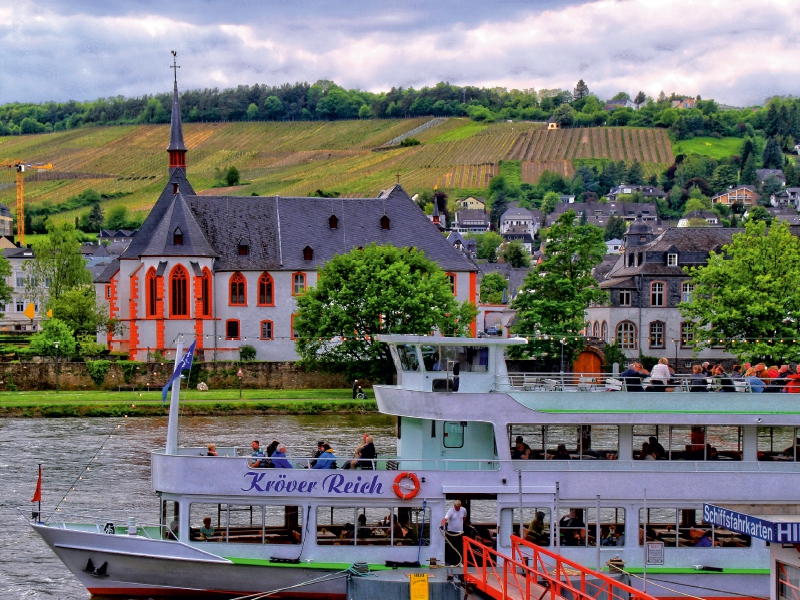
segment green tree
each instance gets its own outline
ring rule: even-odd
[[[128,223],[127,216],[127,208],[124,206],[114,206],[109,209],[106,215],[105,225],[107,229],[112,230],[124,229]]]
[[[278,120],[284,115],[284,107],[282,102],[277,96],[270,96],[265,99],[263,109],[264,107],[264,116],[269,120]]]
[[[506,245],[502,253],[503,260],[515,268],[519,268],[528,267],[530,264],[530,255],[523,245],[518,241],[513,241]]]
[[[583,348],[584,340],[580,333],[585,327],[585,311],[591,303],[601,303],[607,301],[607,293],[599,288],[598,282],[592,275],[592,269],[601,262],[606,249],[602,230],[593,225],[574,225],[575,213],[568,210],[549,228],[543,260],[526,278],[522,289],[511,305],[517,312],[514,333],[530,338],[527,345],[509,348],[511,358],[542,357],[551,367],[559,364],[563,344],[565,361],[568,365]]]
[[[634,160],[628,167],[625,177],[625,183],[633,185],[640,185],[644,184],[644,173],[642,165],[638,160]]]
[[[359,108],[358,115],[358,119],[369,119],[373,117],[372,111],[368,105],[364,104]]]
[[[508,289],[508,282],[504,276],[498,273],[489,273],[482,278],[480,284],[480,303],[499,304],[502,302],[503,291]]]
[[[706,265],[687,270],[695,287],[691,302],[682,303],[679,307],[684,317],[695,322],[695,348],[698,353],[703,348],[720,346],[743,361],[769,360],[773,362],[790,360],[796,362],[800,359],[800,346],[793,341],[800,333],[800,269],[786,269],[787,265],[800,264],[800,239],[791,234],[787,222],[778,222],[768,229],[765,222],[750,221],[745,224],[745,232],[734,234],[730,244],[724,246],[721,253],[711,252]]]
[[[235,166],[230,166],[227,170],[225,174],[225,180],[228,186],[235,186],[240,184],[240,174],[238,170]]]
[[[753,185],[757,183],[757,175],[756,170],[755,155],[754,153],[750,153],[743,167],[740,179],[740,183],[743,184]]]
[[[78,233],[72,224],[66,223],[60,225],[50,226],[47,236],[33,244],[34,258],[23,265],[23,269],[27,275],[25,285],[25,296],[41,306],[47,305],[50,299],[57,299],[70,290],[85,285],[91,285],[91,275],[81,254]]]
[[[765,179],[761,187],[762,201],[768,202],[771,196],[778,194],[783,190],[783,183],[780,178],[775,175],[770,174]]]
[[[541,204],[541,209],[544,214],[549,214],[554,212],[556,205],[560,202],[559,194],[555,192],[547,192],[544,197]]]
[[[75,333],[76,337],[85,336],[94,336],[98,333],[110,330],[115,333],[120,333],[121,322],[109,319],[107,306],[98,302],[96,293],[91,285],[83,285],[66,291],[59,298],[51,298],[47,305],[48,309],[52,310],[53,317],[62,321]]]
[[[640,106],[643,106],[646,101],[647,97],[645,93],[643,91],[639,91],[634,100],[635,103]]]
[[[627,230],[627,223],[623,218],[615,216],[611,216],[606,225],[604,232],[604,239],[607,241],[613,239],[622,239]]]
[[[775,137],[770,137],[767,142],[762,155],[763,168],[768,169],[782,169],[784,165],[783,155],[779,143]]]
[[[700,199],[696,198],[690,198],[684,206],[683,212],[684,216],[691,212],[699,210],[708,210],[708,207],[704,201]]]
[[[258,107],[255,103],[250,103],[248,107],[246,112],[246,116],[247,120],[252,121],[257,120],[259,112]]]
[[[375,339],[375,335],[383,333],[425,335],[436,329],[448,335],[466,334],[476,314],[475,306],[468,302],[460,303],[454,298],[448,278],[442,270],[418,250],[371,244],[362,250],[356,249],[347,254],[336,255],[319,270],[317,284],[297,299],[297,314],[294,320],[294,327],[297,335],[296,348],[303,364],[356,376],[390,380],[394,372],[388,347]]]
[[[490,260],[492,253],[494,253],[494,262],[496,262],[496,253],[497,249],[503,242],[503,236],[495,232],[490,231],[482,234],[469,234],[466,239],[475,239],[477,248],[477,258],[479,259]]]
[[[773,215],[763,206],[756,206],[748,210],[746,222],[762,222],[769,226],[774,219]]]
[[[42,330],[36,333],[31,337],[30,348],[36,356],[54,356],[59,355],[65,357],[75,355],[76,343],[73,330],[65,323],[55,318],[44,321]],[[55,345],[57,341],[59,345],[57,349]]]
[[[716,167],[712,176],[710,183],[713,192],[718,193],[727,189],[731,186],[735,186],[738,181],[738,170],[732,165],[724,164]]]
[[[9,261],[0,253],[0,308],[11,302],[14,289],[8,282],[12,276],[12,270]],[[4,313],[0,312],[0,318],[4,317]]]
[[[104,212],[99,203],[94,203],[87,217],[86,224],[89,231],[98,231],[102,229],[105,217]]]
[[[588,96],[589,96],[590,92],[588,86],[581,78],[577,83],[575,89],[574,87],[573,96],[574,100],[579,100]]]
[[[744,141],[741,148],[740,153],[740,159],[743,170],[748,159],[755,151],[755,147],[751,138],[747,137]]]
[[[575,120],[575,110],[570,104],[562,104],[555,109],[553,113],[553,118],[555,122],[562,126],[571,126]]]

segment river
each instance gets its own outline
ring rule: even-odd
[[[34,599],[87,599],[91,596],[28,526],[17,511],[17,507],[29,507],[36,485],[37,463],[44,463],[43,508],[53,506],[67,496],[61,507],[66,511],[82,512],[93,509],[115,509],[142,522],[158,522],[158,500],[150,485],[150,451],[165,444],[167,418],[67,418],[62,419],[0,419],[0,516],[0,597]],[[364,432],[372,433],[379,453],[384,456],[396,454],[393,418],[374,414],[361,415],[193,417],[181,419],[179,444],[183,446],[204,446],[210,442],[225,446],[248,448],[252,439],[259,439],[264,447],[275,438],[286,444],[290,454],[310,455],[319,439],[329,442],[339,457],[352,455]],[[90,468],[76,481],[86,465]]]

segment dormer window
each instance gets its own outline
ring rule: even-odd
[[[384,230],[389,230],[390,228],[390,219],[385,215],[381,217],[380,221],[381,229]]]
[[[338,219],[335,215],[331,215],[328,221],[330,230],[331,229],[338,229]]]
[[[674,253],[669,253],[667,256],[667,265],[670,266],[677,266],[678,264],[678,254]]]
[[[173,245],[177,245],[178,246],[183,245],[183,235],[182,230],[178,227],[177,226],[173,232]]]
[[[305,246],[303,250],[303,258],[305,261],[309,261],[313,260],[314,251],[312,250],[314,249],[309,246]]]
[[[237,247],[237,255],[244,256],[249,255],[249,244],[243,240],[239,240]]]

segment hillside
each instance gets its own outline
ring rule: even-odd
[[[395,182],[397,175],[408,190],[417,191],[435,186],[450,190],[478,190],[487,186],[502,160],[522,160],[522,180],[533,184],[545,169],[566,174],[574,172],[573,161],[604,158],[642,162],[647,173],[665,168],[672,160],[672,148],[664,129],[596,128],[547,131],[540,122],[477,124],[467,119],[451,118],[416,135],[422,145],[379,149],[384,143],[427,122],[429,118],[385,120],[184,124],[189,176],[197,191],[213,187],[216,171],[235,164],[247,184],[223,191],[233,195],[305,195],[319,188],[351,196],[373,195]],[[123,204],[133,211],[148,211],[166,182],[168,124],[82,128],[64,132],[0,138],[0,157],[53,163],[55,171],[28,174],[26,182],[26,201],[30,207],[45,203],[57,204],[89,188],[108,195],[121,195],[104,201],[104,208]],[[13,172],[2,173],[0,201],[14,209]],[[72,220],[79,211],[68,211],[51,218]]]

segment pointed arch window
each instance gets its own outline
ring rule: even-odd
[[[183,233],[180,227],[176,227],[174,231],[173,232],[173,245],[183,245]]]
[[[595,338],[599,337],[599,325],[598,321],[594,321],[593,328],[592,337],[596,337]]]
[[[177,265],[172,271],[170,275],[170,316],[175,317],[188,316],[188,273],[182,265]]]
[[[147,272],[146,277],[146,292],[147,296],[146,301],[146,317],[153,317],[157,316],[158,300],[158,282],[155,268],[151,267]]]
[[[259,278],[258,283],[258,306],[274,306],[274,281],[270,274],[264,271]]]
[[[330,229],[338,229],[338,219],[335,215],[331,215],[328,220],[328,224]]]
[[[212,303],[211,294],[211,274],[208,268],[204,268],[202,272],[200,291],[201,308],[202,316],[207,317],[211,316]]]
[[[388,216],[385,215],[381,217],[380,221],[380,225],[382,230],[389,230],[390,228],[390,220]]]
[[[246,306],[246,278],[238,271],[231,276],[229,283],[229,304],[237,306]]]
[[[237,254],[241,256],[249,255],[249,243],[244,240],[240,240],[237,245]]]
[[[303,250],[303,258],[305,261],[309,261],[313,260],[314,254],[314,250],[310,246],[306,246]]]

